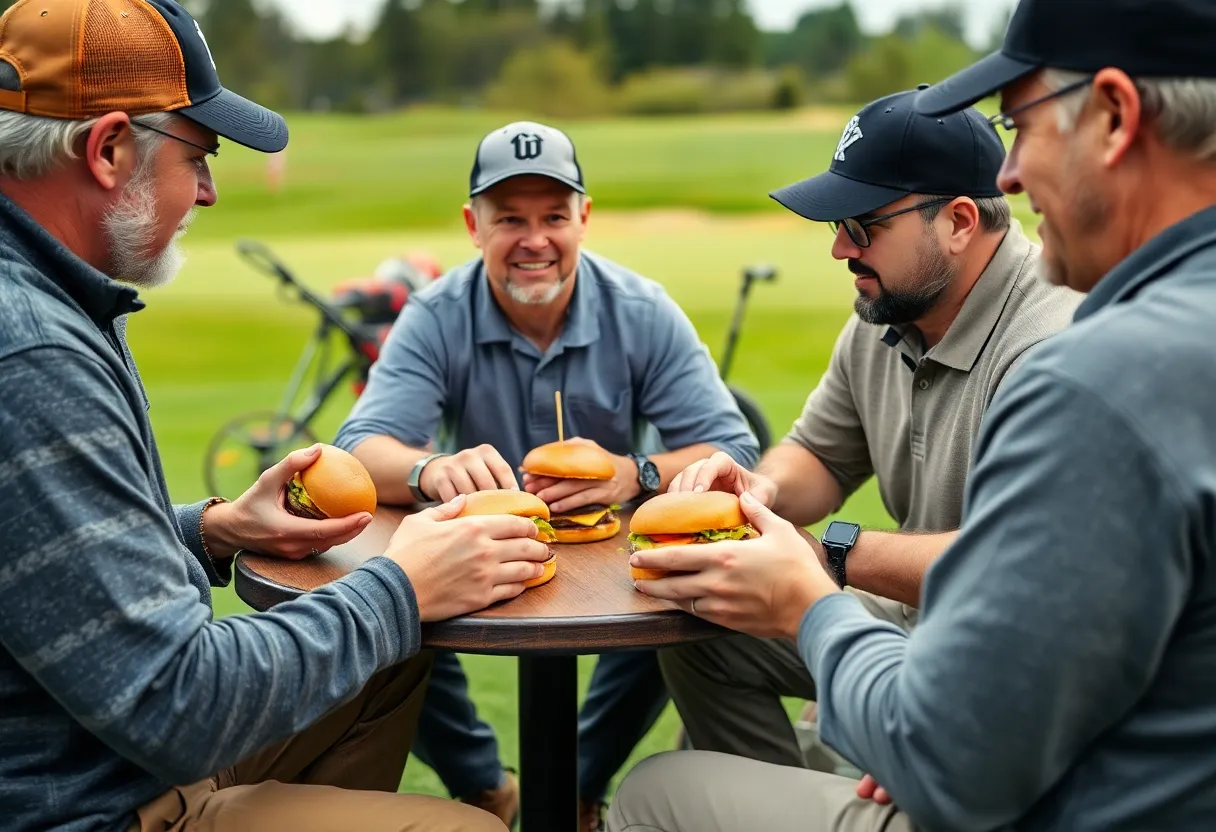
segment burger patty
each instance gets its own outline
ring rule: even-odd
[[[556,529],[569,529],[590,528],[594,527],[567,519],[570,516],[578,516],[605,512],[603,516],[593,525],[598,526],[615,520],[617,516],[610,506],[599,504],[594,504],[576,509],[565,513],[551,516],[550,523]]]

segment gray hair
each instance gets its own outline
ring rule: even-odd
[[[1004,196],[972,198],[978,209],[980,227],[988,233],[1005,231],[1010,227],[1012,215],[1011,206]],[[945,205],[936,204],[924,207],[919,210],[922,220],[926,223],[932,223]]]
[[[1154,123],[1159,137],[1166,146],[1180,153],[1192,155],[1199,162],[1216,162],[1216,80],[1193,78],[1153,78],[1149,79],[1134,79],[1147,120]],[[1058,100],[1058,114],[1059,130],[1066,133],[1074,129],[1085,103],[1084,96],[1067,96]],[[1046,68],[1042,76],[1045,84],[1053,90],[1058,90],[1069,84],[1083,82],[1090,74]]]
[[[74,120],[51,118],[8,111],[0,111],[0,174],[20,180],[34,180],[46,175],[59,166],[77,158],[76,144],[96,123],[98,119]],[[165,139],[154,131],[134,130],[138,159],[147,159]],[[157,113],[132,118],[132,122],[163,130],[172,124],[175,116],[169,113]]]

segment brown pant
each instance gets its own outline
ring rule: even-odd
[[[300,832],[337,832],[355,829],[365,832],[452,832],[459,830],[504,831],[504,825],[493,815],[460,803],[431,797],[397,794],[422,705],[431,664],[429,653],[384,670],[372,678],[358,696],[330,712],[300,734],[265,748],[211,779],[170,790],[138,810],[138,832],[237,832],[278,829]]]
[[[609,809],[605,824],[608,832],[862,832],[913,832],[917,827],[897,808],[856,797],[857,782],[843,777],[795,767],[781,766],[714,752],[682,751],[656,755],[639,763],[623,780]]]

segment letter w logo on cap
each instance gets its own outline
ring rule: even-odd
[[[198,22],[195,20],[195,26],[200,39],[208,55],[208,57],[211,62],[213,69],[217,69],[214,59],[206,39]]]
[[[847,124],[839,141],[834,157],[835,160],[841,162],[845,161],[845,150],[864,137],[859,125],[859,118],[855,115]]]
[[[534,134],[522,133],[515,136],[512,141],[516,158],[520,160],[529,160],[537,158],[541,155],[543,141],[541,137]]]

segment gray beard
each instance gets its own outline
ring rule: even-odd
[[[102,219],[101,224],[110,252],[109,275],[115,279],[143,289],[149,289],[169,284],[180,271],[185,261],[185,254],[177,244],[197,212],[193,209],[183,220],[180,229],[164,249],[156,254],[149,254],[157,232],[157,209],[151,159],[140,162],[135,173],[115,204]]]
[[[535,289],[528,289],[514,283],[509,278],[506,282],[505,287],[508,295],[515,302],[527,305],[546,305],[554,302],[566,284],[569,278],[563,277],[540,292]]]

